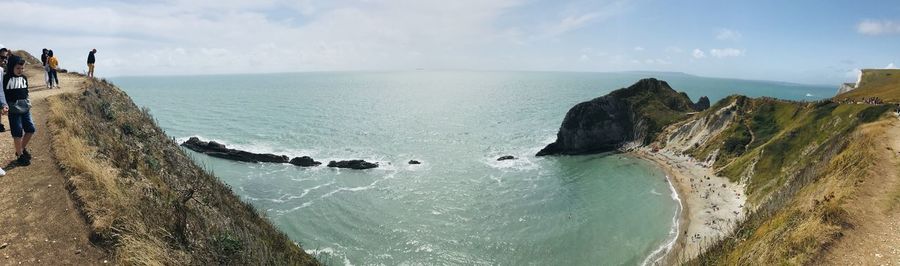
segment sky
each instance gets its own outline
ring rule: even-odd
[[[36,55],[44,48],[53,49],[64,69],[85,72],[87,51],[98,48],[96,74],[103,77],[126,76],[217,74],[332,71],[481,70],[612,72],[623,71],[670,71],[705,76],[831,85],[855,79],[859,69],[900,66],[900,3],[892,0],[872,1],[767,0],[751,1],[719,1],[610,0],[576,1],[530,0],[163,0],[134,1],[86,0],[0,0],[6,11],[0,17],[0,45],[14,49],[24,49]]]

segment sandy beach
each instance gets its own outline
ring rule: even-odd
[[[727,178],[716,176],[713,170],[702,163],[687,156],[677,155],[667,150],[661,150],[656,153],[645,147],[632,151],[631,154],[656,163],[665,171],[668,179],[676,190],[682,202],[682,210],[679,225],[679,233],[676,241],[661,261],[665,264],[675,264],[693,258],[717,239],[733,231],[734,223],[744,217],[745,190],[743,185],[730,182]]]

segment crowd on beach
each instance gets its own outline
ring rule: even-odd
[[[37,129],[31,115],[31,103],[29,99],[29,90],[38,87],[30,85],[25,73],[26,60],[6,48],[0,48],[0,76],[2,80],[3,93],[0,93],[0,104],[1,108],[0,115],[8,116],[9,128],[14,143],[16,159],[7,166],[27,166],[31,164],[32,155],[26,147]],[[44,48],[41,55],[41,62],[44,74],[44,79],[47,89],[60,88],[58,74],[60,70],[59,61],[52,50]],[[96,49],[92,49],[89,53],[87,61],[88,69],[87,77],[93,77]],[[6,132],[6,128],[0,121],[0,132]],[[0,167],[0,177],[7,173]]]

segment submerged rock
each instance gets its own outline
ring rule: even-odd
[[[378,163],[373,163],[362,160],[349,160],[347,161],[330,161],[327,166],[329,167],[354,169],[358,170],[369,169],[378,167]]]
[[[237,161],[259,163],[257,162],[280,163],[288,163],[288,157],[284,155],[266,154],[260,154],[239,150],[229,149],[224,145],[213,141],[205,142],[196,137],[192,137],[180,145],[195,151],[214,157]]]
[[[298,166],[305,167],[309,167],[321,165],[323,163],[314,160],[314,159],[308,156],[303,156],[301,157],[296,157],[292,159],[291,159],[289,163]]]
[[[411,160],[407,163],[411,165],[416,165],[421,164],[421,162],[416,160]]]
[[[506,155],[508,156],[503,156],[498,158],[497,161],[512,160],[513,160],[517,158],[511,155]]]
[[[647,144],[666,126],[685,117],[688,112],[697,111],[694,104],[685,93],[679,93],[674,90],[664,81],[651,78],[641,80],[627,88],[616,90],[604,96],[576,105],[568,111],[561,125],[555,142],[548,145],[537,153],[537,156],[554,155],[572,155],[598,153],[613,151],[629,144],[638,146]]]

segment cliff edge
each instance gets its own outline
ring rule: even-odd
[[[303,250],[300,245],[282,233],[249,204],[244,202],[216,177],[197,165],[155,122],[149,112],[136,106],[125,92],[108,82],[70,73],[78,87],[72,92],[47,98],[47,133],[50,137],[52,158],[61,170],[75,207],[84,219],[91,243],[105,252],[114,264],[132,265],[319,265],[317,261]]]

